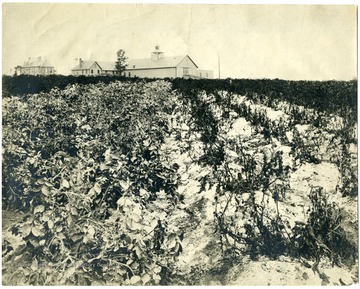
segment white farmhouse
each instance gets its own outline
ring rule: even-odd
[[[102,75],[116,75],[120,74],[116,71],[115,65],[115,62],[108,62],[94,61],[88,60],[90,61],[85,61],[80,58],[79,60],[79,64],[71,70],[72,74],[75,75],[95,76]]]

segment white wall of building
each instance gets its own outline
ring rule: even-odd
[[[100,75],[102,74],[102,70],[100,66],[95,62],[94,63],[90,68],[89,71],[90,72],[89,75],[95,75],[93,76]]]
[[[213,71],[211,70],[198,70],[198,77],[201,78],[207,78],[211,79],[214,78],[213,75]]]
[[[197,68],[193,62],[191,61],[189,57],[185,57],[176,68],[177,72],[176,73],[176,77],[183,77],[188,75],[193,76],[197,76]]]
[[[176,77],[176,69],[174,68],[154,68],[150,69],[127,69],[124,74],[128,77],[137,77],[146,78],[144,77],[151,78],[157,78]]]

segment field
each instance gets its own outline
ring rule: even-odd
[[[52,85],[50,80],[38,91],[29,83],[20,88],[16,78],[5,81],[2,103],[3,123],[2,185],[3,223],[2,261],[4,285],[348,285],[358,283],[358,211],[357,148],[357,82],[290,82],[278,80],[117,80],[84,84]],[[26,94],[26,86],[33,94]]]

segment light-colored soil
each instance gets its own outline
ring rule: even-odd
[[[192,162],[188,154],[178,154],[175,149],[180,146],[174,139],[168,138],[167,143],[167,148],[173,151],[171,158],[180,166],[181,184],[178,190],[185,197],[184,204],[179,206],[171,215],[168,221],[185,232],[183,243],[183,253],[178,257],[177,270],[179,272],[178,285],[209,285],[213,286],[226,285],[248,286],[257,285],[310,285],[314,286],[325,285],[350,285],[358,282],[358,265],[351,267],[353,268],[332,266],[329,260],[322,260],[315,270],[314,262],[302,259],[293,259],[283,256],[276,260],[271,260],[265,257],[261,257],[255,261],[245,256],[232,257],[222,253],[219,241],[220,237],[216,231],[213,213],[214,205],[215,188],[207,188],[201,192],[199,179],[210,172],[210,168],[202,167]],[[306,222],[308,216],[306,212],[311,204],[309,196],[312,187],[321,186],[326,191],[329,201],[334,202],[348,215],[348,233],[353,242],[357,243],[357,198],[343,198],[336,190],[339,174],[337,167],[329,162],[323,162],[319,164],[303,164],[294,172],[290,173],[290,190],[279,204],[279,214],[293,226],[298,221]],[[260,139],[253,143],[252,128],[243,118],[237,118],[233,123],[227,135],[228,138],[234,138],[240,134],[255,151]],[[284,165],[292,166],[293,160],[289,153],[291,148],[278,143],[276,147],[268,147],[269,150],[275,151],[282,150],[284,158]],[[282,113],[276,113],[268,109],[273,118],[284,117]],[[306,130],[309,126],[298,128]],[[188,280],[187,276],[192,276],[192,280]],[[352,228],[351,224],[356,224]],[[232,154],[236,152],[227,152]]]

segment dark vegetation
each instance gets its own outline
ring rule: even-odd
[[[2,97],[17,96],[25,97],[28,94],[33,94],[42,92],[44,93],[49,92],[56,87],[60,89],[64,89],[67,85],[72,84],[95,84],[101,82],[107,84],[116,80],[125,80],[126,78],[122,76],[77,76],[52,75],[46,76],[21,75],[19,76],[2,76]],[[137,79],[127,79],[130,81],[137,81]]]
[[[211,93],[222,90],[247,96],[257,98],[260,100],[268,98],[271,101],[287,101],[291,103],[309,108],[313,108],[319,111],[325,111],[329,113],[333,113],[343,109],[350,108],[356,112],[357,104],[357,81],[296,81],[261,79],[254,80],[250,79],[204,79],[198,80],[177,78],[169,80],[173,83],[173,88],[187,95],[191,91],[204,91],[207,93]],[[3,96],[18,95],[22,96],[29,94],[44,92],[48,92],[55,87],[63,90],[67,85],[76,83],[80,84],[109,83],[115,80],[137,81],[137,78],[126,78],[122,76],[100,76],[95,77],[83,76],[73,76],[53,75],[44,77],[40,76],[20,75],[22,76],[3,76]],[[145,81],[152,81],[153,79],[145,79]]]
[[[279,212],[279,204],[292,193],[289,184],[289,175],[305,163],[318,164],[328,160],[339,168],[340,175],[336,192],[345,197],[356,197],[358,182],[349,147],[358,141],[353,129],[357,121],[357,82],[328,81],[324,82],[302,81],[229,79],[217,80],[172,79],[166,81],[105,76],[101,77],[82,77],[54,75],[46,77],[26,76],[3,76],[3,99],[6,103],[3,109],[3,168],[2,195],[4,208],[20,210],[28,214],[22,223],[13,225],[13,234],[21,236],[24,243],[4,258],[6,278],[11,284],[20,274],[22,283],[35,285],[54,284],[77,285],[122,284],[140,285],[171,284],[175,271],[176,258],[165,250],[164,235],[182,237],[171,231],[171,224],[151,222],[154,214],[170,214],[183,198],[177,191],[179,180],[178,166],[161,153],[161,147],[171,133],[182,134],[170,124],[176,110],[189,128],[188,134],[198,134],[203,147],[203,153],[192,160],[202,166],[211,168],[211,173],[201,178],[202,188],[215,186],[214,213],[215,226],[224,255],[231,255],[235,258],[245,254],[254,259],[264,255],[274,259],[281,255],[314,260],[318,263],[321,258],[328,258],[333,264],[353,266],[357,253],[357,245],[347,239],[342,225],[346,214],[334,203],[328,201],[328,193],[322,187],[313,187],[309,193],[310,207],[307,220],[291,226]],[[248,138],[225,139],[223,135],[233,121],[231,113],[244,118],[255,129],[252,137],[257,138],[254,147],[249,147]],[[283,164],[285,157],[280,150],[257,160],[251,150],[276,142],[291,147],[290,155],[294,161],[291,166]],[[284,110],[291,117],[275,121],[270,120],[264,107]],[[327,152],[331,157],[327,160],[318,148],[325,143],[325,135],[329,136]],[[343,121],[336,130],[330,125],[332,116],[342,117]],[[306,136],[299,134],[296,125],[310,125]],[[249,103],[237,101],[237,95],[244,95]],[[237,154],[232,159],[226,154],[230,149]],[[15,261],[29,266],[12,266]],[[254,108],[249,104],[260,104],[263,108]],[[186,150],[192,151],[190,143]]]
[[[205,79],[201,80],[183,79],[179,78],[172,80],[173,88],[185,93],[186,95],[190,90],[206,91],[207,94],[217,91],[226,91],[242,95],[246,95],[249,99],[269,102],[271,107],[271,102],[284,101],[294,104],[303,106],[307,108],[313,108],[320,112],[334,113],[342,110],[353,109],[353,117],[356,118],[357,98],[357,81],[293,81],[274,79],[217,79],[209,80]]]

